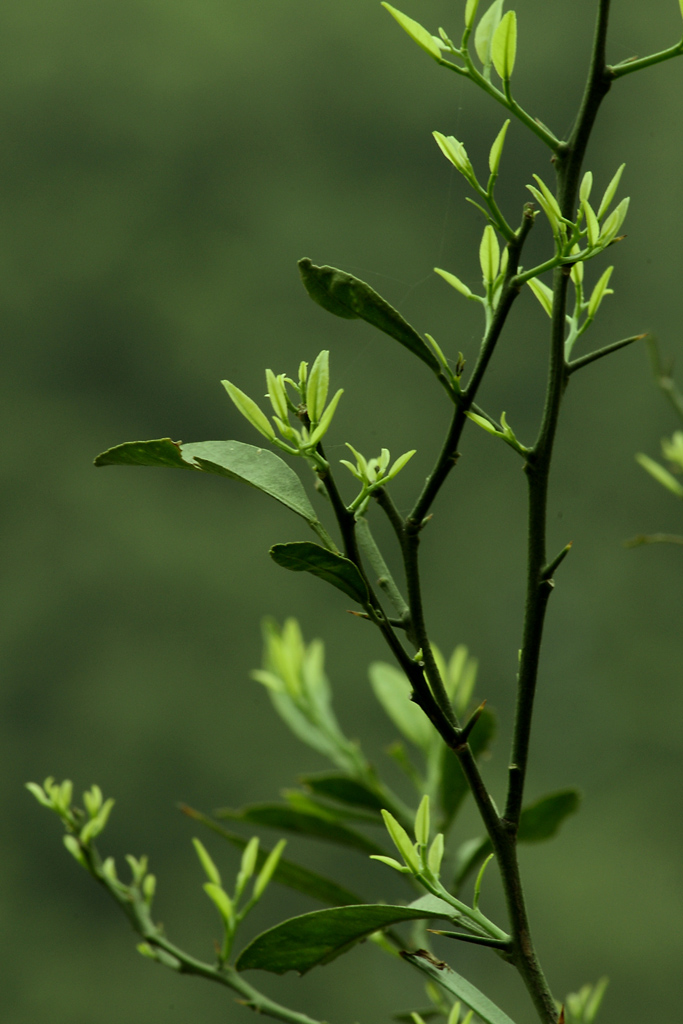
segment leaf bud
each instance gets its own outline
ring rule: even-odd
[[[489,167],[491,174],[497,174],[502,154],[503,147],[508,127],[511,119],[507,119],[504,123],[492,145],[489,155]]]

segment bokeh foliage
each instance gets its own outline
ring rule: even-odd
[[[375,638],[345,613],[344,599],[309,579],[285,574],[266,557],[271,542],[309,538],[275,504],[219,478],[91,468],[92,456],[125,436],[253,440],[217,382],[225,376],[258,395],[264,365],[279,372],[330,348],[333,387],[346,388],[327,452],[342,458],[346,439],[363,451],[418,449],[396,486],[409,498],[424,476],[448,409],[428,373],[365,325],[332,320],[309,302],[298,281],[297,258],[340,266],[372,283],[418,327],[472,355],[479,327],[476,315],[431,272],[439,264],[476,283],[481,222],[431,140],[432,129],[456,134],[481,163],[502,121],[501,111],[419,55],[374,0],[320,4],[309,1],[84,2],[6,4],[0,16],[2,254],[4,473],[2,756],[4,906],[0,926],[5,973],[0,1010],[8,1021],[100,1024],[223,1019],[226,995],[168,976],[137,957],[125,925],[46,833],[44,819],[21,785],[50,773],[117,795],[117,813],[108,833],[123,852],[149,853],[160,882],[159,911],[187,944],[204,942],[212,918],[203,903],[187,824],[173,807],[181,799],[203,808],[271,798],[298,773],[323,767],[314,754],[293,745],[247,672],[260,661],[259,618],[297,614],[307,636],[324,636],[340,719],[378,756],[392,737],[367,686],[366,664],[378,655]],[[568,394],[552,494],[557,546],[574,541],[551,605],[529,796],[576,783],[585,791],[584,807],[553,847],[528,850],[525,874],[546,968],[558,990],[576,989],[604,971],[613,979],[602,1019],[676,1019],[682,946],[680,625],[683,581],[678,548],[623,549],[622,540],[640,532],[680,532],[677,503],[634,463],[634,450],[655,452],[676,424],[649,379],[646,354],[636,346],[582,373]],[[624,189],[633,198],[624,242],[592,344],[652,329],[666,351],[680,354],[681,66],[674,62],[618,82],[603,107],[588,161],[599,189],[625,159]],[[436,640],[445,649],[464,641],[481,660],[479,689],[508,724],[521,614],[524,488],[517,461],[472,428],[452,487],[454,512],[437,516],[424,543]],[[594,3],[521,3],[516,83],[526,106],[563,132],[583,81]],[[542,393],[543,312],[530,294],[520,302],[485,396],[494,409],[514,384],[517,404],[506,409],[519,434],[533,422]],[[378,1018],[403,1004],[398,980],[355,955],[291,986],[294,1003],[297,984],[333,1020]],[[610,54],[615,61],[667,45],[681,31],[675,2],[615,3]],[[498,195],[514,222],[533,172],[550,177],[546,152],[511,125]],[[460,20],[460,6],[447,0],[416,0],[411,13],[430,25]],[[393,897],[384,871],[358,860],[364,889]],[[514,1011],[515,992],[503,965],[494,984]],[[301,908],[288,896],[271,910],[274,921]],[[308,857],[313,868],[330,856],[323,848]],[[476,957],[461,953],[476,982]]]

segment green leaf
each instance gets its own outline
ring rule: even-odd
[[[255,429],[271,441],[275,440],[275,432],[270,422],[257,403],[227,379],[221,382],[237,409]]]
[[[293,970],[303,974],[316,966],[328,963],[374,932],[407,921],[422,920],[438,917],[452,919],[446,910],[436,912],[408,907],[366,904],[359,906],[350,906],[316,911],[290,919],[261,934],[241,952],[236,963],[237,970],[261,969],[280,974]]]
[[[513,73],[516,54],[517,28],[515,11],[511,10],[504,15],[493,36],[491,47],[491,54],[493,63],[502,81],[508,81]]]
[[[348,559],[311,542],[293,542],[284,544],[276,544],[268,552],[277,564],[293,571],[307,571],[330,583],[353,600],[364,606],[368,600],[367,587],[357,567]]]
[[[131,465],[193,469],[199,468],[184,459],[181,453],[181,443],[173,441],[169,438],[155,440],[126,442],[113,447],[101,453],[95,458],[94,463],[97,467],[109,465]]]
[[[320,875],[289,860],[281,858],[273,876],[273,881],[326,904],[335,905],[359,904],[365,902],[357,894]],[[247,847],[249,840],[238,834],[221,826],[210,817],[185,805],[181,805],[181,809],[192,818],[200,822],[234,846],[243,850]],[[268,848],[259,847],[256,863],[256,868],[261,869],[270,853]]]
[[[435,59],[440,59],[441,55],[440,48],[435,38],[420,24],[399,11],[386,2],[382,2],[382,6],[390,13],[409,36],[426,52]]]
[[[398,730],[411,742],[427,753],[432,747],[436,734],[429,720],[422,710],[411,699],[412,688],[404,673],[393,666],[383,662],[374,662],[369,667],[369,677],[374,694]]]
[[[311,523],[317,521],[317,516],[298,476],[285,462],[271,451],[240,442],[227,440],[183,444],[181,449],[184,457],[194,461],[201,470],[244,482],[271,496]]]
[[[303,283],[310,297],[329,312],[344,318],[360,318],[392,337],[411,351],[436,372],[440,370],[438,362],[418,333],[397,311],[366,283],[349,274],[329,266],[317,266],[305,257],[298,264]]]
[[[544,841],[554,836],[558,831],[565,818],[578,811],[581,797],[579,791],[572,789],[568,789],[545,796],[524,808],[521,815],[518,836],[518,842],[530,843]]]
[[[118,465],[154,466],[198,470],[231,478],[248,484],[271,496],[311,523],[318,523],[315,511],[297,474],[281,459],[271,451],[236,441],[211,441],[183,444],[166,439],[129,442],[118,445],[98,455],[95,460],[95,466]]]
[[[374,791],[362,783],[347,775],[336,772],[302,776],[300,781],[316,795],[339,803],[372,811],[379,813],[383,806],[382,801]]]
[[[478,1015],[485,1024],[514,1024],[511,1018],[478,989],[446,964],[438,960],[425,950],[414,953],[400,952],[403,958],[447,991],[463,1002]]]
[[[491,174],[497,174],[500,162],[506,134],[511,120],[507,118],[492,145],[489,155],[489,167]]]
[[[666,469],[648,456],[642,453],[637,453],[635,457],[639,464],[652,476],[661,484],[678,497],[683,497],[683,485]]]
[[[482,17],[475,32],[475,50],[483,66],[489,65],[491,58],[491,46],[492,38],[501,20],[503,0],[494,0]]]
[[[362,834],[330,819],[330,815],[310,813],[294,809],[285,805],[264,803],[247,806],[238,810],[222,809],[216,812],[217,817],[243,821],[253,825],[263,826],[282,831],[283,830],[348,847],[370,854],[381,854],[386,851]]]
[[[441,745],[441,765],[438,796],[444,820],[439,824],[439,828],[447,830],[457,814],[470,789],[458,759],[448,747]],[[469,745],[474,757],[478,759],[490,749],[496,734],[497,726],[495,715],[485,707],[469,737]]]
[[[578,810],[581,798],[579,791],[568,789],[545,796],[524,808],[521,814],[517,840],[522,843],[542,842],[556,835],[565,818]],[[454,884],[456,889],[461,885],[469,873],[476,869],[492,851],[491,843],[486,837],[469,841],[463,844],[458,852]]]

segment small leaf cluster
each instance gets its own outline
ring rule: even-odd
[[[232,897],[226,891],[219,871],[214,861],[201,841],[195,837],[193,843],[198,857],[208,880],[203,887],[205,892],[218,911],[223,924],[224,934],[218,959],[221,965],[229,960],[237,928],[261,898],[277,869],[286,841],[281,839],[267,857],[259,872],[255,875],[259,852],[259,837],[251,837],[242,853],[240,867],[236,878]],[[254,877],[251,897],[240,906],[246,887]]]
[[[271,369],[266,369],[267,396],[270,400],[274,415],[272,419],[280,434],[279,438],[268,419],[256,402],[228,380],[223,380],[222,384],[238,410],[254,427],[274,445],[292,455],[306,456],[322,467],[326,465],[315,450],[329,428],[344,389],[339,389],[327,405],[327,399],[329,387],[329,351],[323,350],[317,356],[309,372],[306,361],[300,363],[297,382],[283,373],[275,375]],[[291,424],[290,418],[293,414],[303,425],[297,428]],[[298,400],[296,404],[290,396],[286,386],[291,387]]]
[[[567,995],[563,1010],[564,1014],[564,1024],[593,1024],[596,1018],[606,990],[608,985],[608,977],[602,977],[595,985],[586,984],[578,992]]]

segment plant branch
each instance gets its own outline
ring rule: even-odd
[[[567,363],[566,370],[568,375],[570,375],[579,369],[637,341],[648,336],[645,334],[640,334],[610,344]]]
[[[613,79],[619,78],[631,73],[662,62],[681,55],[683,52],[683,38],[681,41],[673,46],[662,51],[647,56],[642,58],[634,58],[619,63],[619,64],[607,67],[607,71]]]

